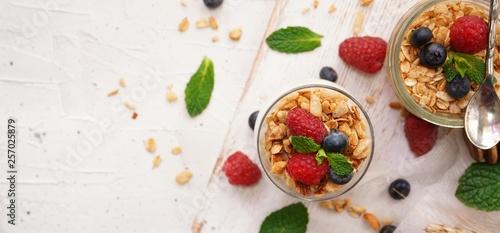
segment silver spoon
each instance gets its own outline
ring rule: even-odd
[[[493,65],[493,59],[495,47],[495,21],[498,15],[498,0],[492,0],[490,5],[489,24],[488,22],[489,31],[488,46],[486,56],[486,75],[483,82],[473,96],[470,101],[466,110],[464,121],[465,130],[468,138],[475,146],[481,149],[489,149],[496,145],[500,140],[500,101],[493,86],[493,82],[492,82],[494,70]]]

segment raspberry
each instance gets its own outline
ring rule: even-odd
[[[311,153],[309,154],[293,154],[286,166],[286,171],[296,180],[306,185],[315,185],[319,184],[322,178],[326,175],[329,168],[329,163],[325,158],[320,165],[318,165],[315,157],[315,153]]]
[[[487,48],[488,34],[488,27],[486,23],[478,16],[468,15],[459,18],[454,22],[450,28],[450,42],[452,50],[463,53],[470,54],[474,54],[483,50]]]
[[[239,151],[237,151],[228,157],[223,166],[222,170],[228,178],[230,184],[234,185],[249,186],[253,185],[259,180],[261,176],[261,172],[258,166],[249,159],[248,156]]]
[[[320,144],[327,133],[328,133],[322,121],[318,118],[311,114],[306,110],[299,107],[295,107],[289,111],[286,117],[286,123],[289,129],[293,136],[302,136],[307,137],[313,139],[315,143]]]
[[[438,133],[438,127],[415,116],[409,113],[406,117],[405,122],[404,131],[409,144],[410,148],[417,157],[423,155],[432,149],[437,139]]]
[[[376,37],[365,36],[363,37],[355,37],[349,38],[345,40],[340,44],[339,49],[339,55],[343,61],[366,73],[373,74],[377,72],[382,68],[386,53],[387,43],[383,39]]]

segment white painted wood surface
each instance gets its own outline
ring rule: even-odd
[[[425,225],[433,223],[464,227],[482,232],[493,232],[500,227],[499,213],[482,213],[463,206],[453,195],[458,178],[471,162],[458,130],[442,130],[438,144],[429,154],[417,159],[410,153],[402,130],[403,120],[397,111],[388,108],[388,102],[396,100],[388,81],[387,72],[383,70],[375,75],[365,75],[345,65],[337,55],[340,42],[352,35],[355,12],[365,12],[365,20],[360,34],[380,37],[388,40],[393,27],[406,10],[418,1],[374,1],[369,7],[361,7],[358,1],[319,0],[319,7],[314,10],[312,1],[272,0],[225,0],[223,6],[215,10],[206,9],[201,0],[185,0],[188,6],[181,6],[181,0],[156,1],[122,0],[99,1],[49,0],[5,0],[0,2],[0,97],[1,131],[6,132],[6,118],[13,115],[18,121],[18,201],[16,227],[6,223],[7,186],[5,169],[8,165],[3,151],[7,148],[5,133],[0,137],[0,147],[2,151],[0,190],[1,203],[0,232],[190,232],[199,228],[203,232],[257,232],[263,219],[271,212],[296,201],[276,188],[264,176],[255,187],[245,188],[231,186],[220,170],[223,161],[232,151],[241,150],[258,162],[252,132],[247,125],[248,116],[263,105],[279,88],[294,80],[318,78],[320,67],[333,66],[339,74],[338,83],[346,88],[363,103],[374,125],[376,146],[374,161],[362,182],[346,196],[382,219],[393,218],[400,232],[421,232]],[[215,69],[215,88],[208,108],[198,117],[190,118],[185,110],[183,90],[190,77],[196,70],[205,55],[213,60]],[[263,41],[270,32],[286,26],[305,26],[324,36],[322,46],[311,52],[294,55],[281,54],[269,49]],[[318,203],[305,203],[309,212],[308,232],[374,232],[364,220],[321,209]],[[411,195],[404,201],[391,200],[386,191],[389,182],[400,177],[408,179],[412,186]],[[218,30],[195,28],[195,21],[214,15],[220,25]],[[186,168],[195,174],[188,184],[181,186],[175,182],[175,175]],[[243,28],[242,39],[236,43],[228,38],[229,29]],[[168,82],[180,98],[174,103],[167,102],[165,98]],[[138,119],[131,120],[132,111],[124,107],[123,102],[129,100],[137,104]],[[155,153],[147,152],[144,145],[149,137],[157,139],[158,147]],[[185,16],[192,23],[186,32],[180,33],[176,27]],[[152,162],[155,155],[160,155],[163,161],[159,168],[153,169]],[[182,146],[182,154],[175,156],[169,150],[175,146]],[[376,102],[368,105],[364,100],[368,96],[375,96]],[[119,87],[118,80],[124,77],[128,87]],[[106,97],[107,93],[119,88],[117,96]],[[332,3],[338,8],[333,14],[327,12]],[[211,37],[220,36],[220,42],[212,43]],[[309,6],[309,13],[301,13]]]

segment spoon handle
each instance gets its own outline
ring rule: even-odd
[[[492,79],[494,71],[493,59],[495,47],[496,29],[495,22],[498,16],[498,0],[491,0],[490,7],[489,21],[488,26],[489,34],[488,45],[486,53],[486,79]]]

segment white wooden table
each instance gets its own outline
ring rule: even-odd
[[[365,75],[344,64],[338,56],[338,44],[353,34],[354,15],[360,10],[366,14],[360,34],[380,37],[388,41],[392,29],[401,16],[419,0],[399,1],[375,0],[369,7],[362,7],[358,1],[320,0],[316,10],[312,1],[270,0],[225,0],[221,8],[210,10],[199,0],[185,0],[186,6],[181,6],[181,0],[156,1],[120,0],[99,1],[49,0],[2,0],[0,7],[0,130],[5,133],[8,117],[15,117],[18,126],[17,155],[16,226],[9,225],[6,218],[8,201],[7,159],[4,153],[7,147],[6,134],[1,134],[0,187],[0,232],[257,232],[263,219],[274,210],[299,201],[281,192],[264,175],[257,185],[249,188],[231,186],[221,171],[222,161],[235,150],[244,151],[254,162],[258,161],[253,135],[247,123],[250,114],[261,107],[280,87],[294,80],[319,78],[319,70],[324,66],[332,66],[339,74],[338,83],[350,91],[363,103],[374,125],[376,145],[374,159],[367,174],[360,184],[346,195],[354,204],[363,206],[381,219],[393,218],[400,232],[420,232],[428,224],[444,224],[454,227],[464,227],[481,232],[492,232],[500,227],[500,214],[479,212],[464,206],[454,196],[458,178],[471,162],[458,130],[442,130],[437,146],[425,156],[416,159],[410,152],[403,131],[403,120],[399,112],[388,108],[389,102],[397,100],[389,84],[387,71],[383,70],[375,75]],[[213,60],[215,71],[215,86],[209,106],[199,117],[189,118],[184,103],[184,87],[205,55]],[[283,54],[270,50],[263,41],[273,31],[286,26],[304,26],[324,36],[322,46],[311,52],[294,55]],[[305,203],[309,213],[308,232],[374,232],[364,220],[320,208],[318,203]],[[413,185],[409,197],[403,201],[394,201],[387,193],[388,183],[399,177],[405,178]],[[219,23],[218,30],[196,28],[195,22],[213,15]],[[185,186],[175,183],[175,175],[187,168],[195,174]],[[240,28],[244,31],[239,42],[232,41],[227,35],[232,28]],[[156,152],[150,153],[144,148],[147,138],[155,138],[158,143]],[[165,99],[168,84],[173,84],[172,90],[178,94],[178,100],[171,103]],[[182,34],[177,28],[180,21],[187,16],[192,25]],[[137,104],[137,119],[131,119],[133,111],[124,106],[125,100]],[[152,168],[153,158],[159,154],[163,161],[158,168]],[[173,155],[170,149],[176,146],[183,148],[181,155]],[[372,95],[376,100],[372,105],[363,100]],[[127,87],[119,87],[119,78],[126,79]],[[119,88],[118,95],[107,97],[108,92]],[[330,4],[335,4],[337,11],[328,14]],[[221,39],[213,44],[212,36],[217,36]]]

